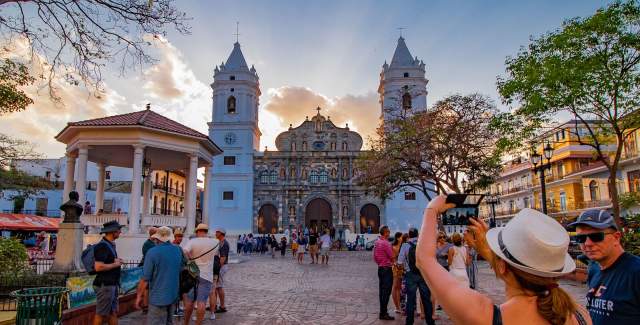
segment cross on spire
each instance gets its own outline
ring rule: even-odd
[[[236,43],[240,42],[239,41],[239,23],[237,20],[236,25],[236,33],[232,35],[235,35],[236,37]]]
[[[402,36],[402,31],[407,28],[403,27],[398,27],[400,28],[396,28],[399,30],[400,36],[401,38]]]
[[[318,116],[320,113],[321,107],[320,109],[319,105],[316,109],[318,112]]]

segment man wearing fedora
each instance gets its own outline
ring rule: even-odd
[[[188,241],[184,246],[184,250],[187,256],[197,264],[200,272],[197,286],[184,296],[185,308],[185,325],[188,325],[192,314],[195,302],[196,311],[195,320],[197,325],[202,324],[205,315],[207,299],[211,296],[213,300],[216,296],[212,294],[214,276],[213,271],[214,257],[218,252],[218,240],[209,237],[208,233],[209,229],[208,225],[201,223],[196,227],[195,231],[196,237]],[[211,310],[210,320],[215,319],[215,310]],[[215,306],[215,301],[212,301],[210,305]]]
[[[122,226],[117,221],[113,220],[103,224],[103,228],[99,232],[104,235],[102,239],[94,248],[94,252],[96,276],[93,284],[96,295],[96,310],[93,322],[94,325],[101,325],[106,321],[111,325],[118,324],[117,312],[118,306],[118,290],[119,286],[122,261],[117,255],[115,241],[120,235]]]
[[[171,325],[175,306],[179,296],[179,280],[182,261],[182,251],[180,247],[172,244],[173,235],[171,228],[164,226],[157,229],[152,238],[159,243],[148,250],[143,269],[143,276],[139,283],[136,298],[136,308],[140,309],[146,296],[148,296],[148,302],[147,324],[164,324]],[[146,293],[148,288],[148,295]]]
[[[608,211],[594,209],[583,212],[574,223],[570,224],[569,227],[576,227],[576,240],[580,245],[582,252],[593,262],[589,267],[587,282],[589,289],[587,293],[587,306],[594,325],[624,324],[640,324],[640,258],[624,251],[620,241],[622,235],[613,217]]]

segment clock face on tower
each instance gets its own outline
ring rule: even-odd
[[[230,132],[225,135],[224,140],[226,144],[231,145],[235,143],[236,141],[236,136],[234,133]]]

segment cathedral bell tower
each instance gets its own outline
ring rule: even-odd
[[[380,81],[378,90],[382,111],[381,120],[384,122],[398,117],[410,115],[416,112],[426,110],[427,106],[427,88],[428,81],[425,76],[425,65],[423,61],[412,57],[403,37],[402,36],[397,40],[397,45],[390,64],[384,63],[380,75]]]
[[[261,133],[258,127],[258,111],[260,91],[259,84],[259,78],[254,67],[249,68],[241,50],[240,45],[237,41],[227,60],[214,68],[214,81],[211,85],[213,92],[212,121],[209,125],[209,136],[215,143],[220,144],[224,154],[214,157],[214,165],[209,169],[211,173],[211,182],[205,186],[212,186],[212,190],[208,191],[209,197],[205,198],[208,204],[209,218],[211,225],[224,226],[229,233],[251,232],[253,197],[253,161],[254,153],[258,150]]]

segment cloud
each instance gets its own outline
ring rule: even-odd
[[[344,127],[347,123],[351,129],[358,132],[363,138],[367,147],[367,139],[375,135],[375,131],[379,124],[381,110],[378,101],[378,95],[374,93],[368,93],[364,95],[348,95],[330,98],[308,88],[300,87],[287,86],[274,89],[270,89],[266,92],[269,97],[260,114],[266,113],[276,117],[275,121],[271,118],[263,124],[261,119],[260,127],[263,132],[262,146],[267,145],[271,148],[275,148],[274,142],[276,135],[287,129],[290,124],[295,127],[302,123],[308,115],[310,117],[316,114],[316,107],[322,107],[321,114],[329,117],[338,126]],[[277,121],[280,125],[272,125]],[[266,122],[270,122],[268,126]]]
[[[33,142],[37,150],[47,156],[58,157],[64,154],[64,145],[56,141],[54,137],[69,121],[73,121],[101,117],[107,115],[123,113],[125,98],[105,84],[103,89],[98,93],[82,85],[72,85],[64,79],[63,75],[67,73],[73,74],[73,71],[58,71],[51,83],[56,90],[55,94],[61,100],[57,102],[50,97],[46,80],[39,79],[32,85],[22,88],[35,102],[24,111],[5,115],[0,118],[0,130],[15,137]],[[32,76],[47,75],[49,70],[49,66],[45,59],[38,55],[31,56],[30,45],[26,39],[20,38],[2,46],[3,50],[0,54],[0,58],[20,61],[26,64]]]

